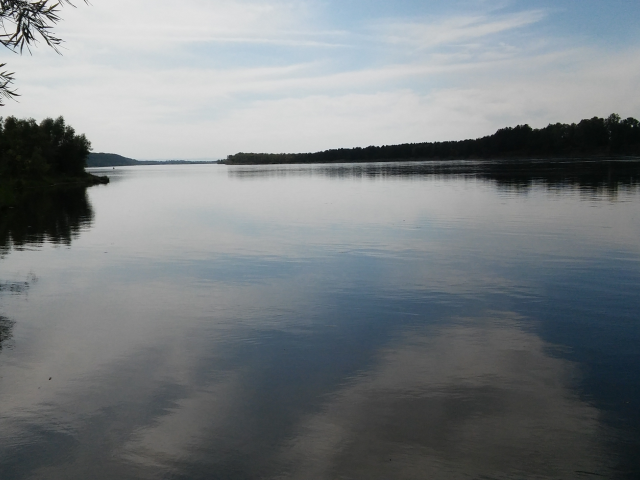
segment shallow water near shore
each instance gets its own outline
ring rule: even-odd
[[[640,163],[629,161],[576,170],[552,161],[528,169],[500,168],[489,162],[447,162],[230,167],[219,165],[122,167],[91,172],[110,176],[111,184],[35,198],[30,203],[0,213],[0,477],[4,479],[274,479],[639,478],[640,465]]]

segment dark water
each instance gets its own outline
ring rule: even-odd
[[[569,164],[532,162],[526,167],[460,161],[456,163],[243,167],[208,166],[132,167],[109,170],[111,185],[35,197],[19,207],[0,212],[0,479],[275,479],[640,478],[640,162],[618,162]]]

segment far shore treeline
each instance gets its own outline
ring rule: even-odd
[[[494,134],[480,138],[456,141],[414,143],[384,146],[371,146],[364,148],[341,148],[312,153],[275,154],[259,153],[239,153],[229,156],[221,163],[232,164],[269,164],[396,161],[414,160],[512,158],[543,158],[585,156],[615,156],[640,154],[640,122],[634,118],[621,119],[620,115],[612,114],[606,119],[595,117],[571,124],[556,123],[540,129],[535,129],[526,124],[513,127],[502,128]]]

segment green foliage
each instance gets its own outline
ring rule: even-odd
[[[3,99],[11,99],[20,95],[17,92],[11,88],[11,85],[14,81],[13,73],[6,71],[0,71],[0,106],[4,106]],[[7,65],[4,63],[0,63],[0,68],[4,67]]]
[[[225,163],[232,164],[305,163],[353,162],[434,159],[501,158],[510,157],[548,157],[633,154],[640,154],[640,123],[634,118],[621,119],[619,115],[613,114],[606,119],[595,117],[571,124],[556,123],[540,129],[534,129],[527,125],[522,125],[500,129],[495,134],[477,139],[443,142],[432,142],[347,149],[336,149],[313,153],[284,154],[239,153],[228,157]]]
[[[77,135],[72,127],[66,125],[63,118],[59,117],[55,120],[48,118],[38,124],[32,119],[17,119],[13,117],[0,118],[0,176],[12,178],[22,177],[41,178],[46,175],[59,176],[83,176],[87,157],[91,149],[91,144],[84,135]]]

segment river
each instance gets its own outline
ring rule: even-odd
[[[110,176],[111,184],[38,196],[0,216],[0,479],[286,479],[639,478],[640,462],[640,163],[629,161],[578,170],[553,162],[528,170],[485,162],[445,162],[231,167],[220,165],[120,167],[95,171]]]

